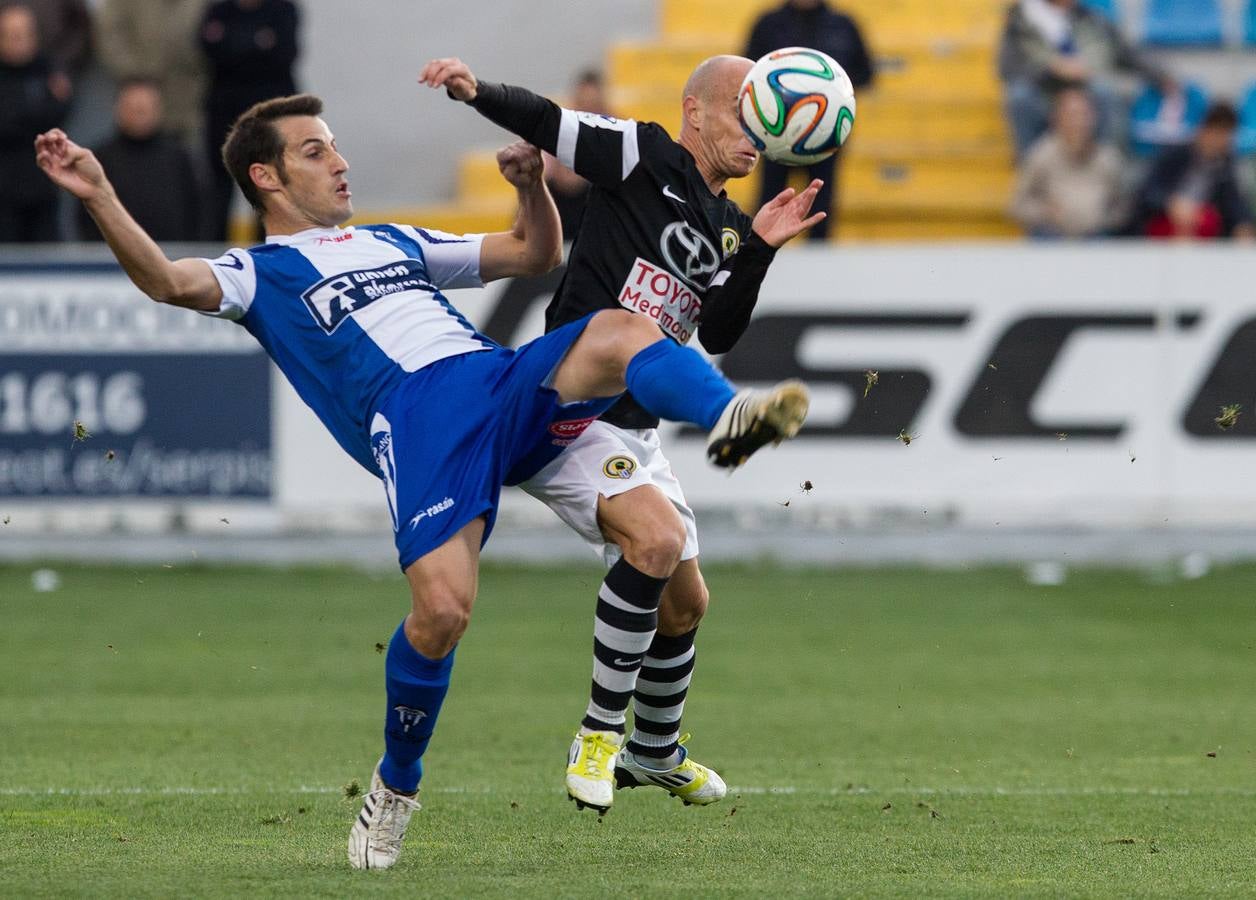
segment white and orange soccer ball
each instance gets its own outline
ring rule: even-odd
[[[739,96],[739,116],[743,128],[757,149],[771,160],[787,165],[808,165],[830,156],[845,142],[854,124],[856,106],[852,83],[842,67],[828,55],[815,49],[792,47],[773,51],[757,61],[744,79]]]

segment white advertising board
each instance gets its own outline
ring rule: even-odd
[[[856,523],[919,518],[982,526],[1096,527],[1256,525],[1256,483],[1251,476],[1256,434],[1256,253],[1231,246],[1119,245],[805,248],[781,253],[768,275],[755,319],[742,342],[720,362],[739,384],[802,377],[814,391],[813,414],[801,438],[760,454],[732,476],[705,465],[702,436],[666,425],[663,438],[693,506],[711,509],[772,508],[787,502],[801,513]],[[191,497],[178,501],[213,518],[237,504],[267,528],[377,526],[387,518],[378,482],[347,459],[276,373],[271,386],[271,484],[268,498]],[[152,352],[122,335],[68,334],[64,341],[29,338],[32,304],[81,305],[85,285],[108,306],[147,303],[116,274],[65,275],[51,268],[21,272],[23,312],[0,310],[4,351],[27,362],[40,354]],[[475,323],[500,339],[517,342],[538,334],[554,276],[537,283],[515,282],[450,297]],[[183,333],[166,310],[152,321],[118,317],[119,329],[163,329],[162,352],[233,354],[243,350],[237,326],[199,319]],[[548,517],[535,501],[509,490],[503,504],[507,515]],[[1214,421],[1227,404],[1241,404],[1237,425],[1224,430]],[[52,497],[23,499],[51,511],[72,501]],[[219,386],[222,411],[233,403],[230,386]],[[147,505],[176,502],[170,497],[151,497]],[[121,504],[126,498],[102,497],[96,503]],[[865,397],[869,371],[878,375]]]

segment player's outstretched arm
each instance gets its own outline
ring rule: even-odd
[[[761,284],[778,248],[825,217],[825,212],[811,214],[811,209],[822,182],[816,179],[800,193],[788,188],[764,205],[753,220],[751,235],[739,250],[716,275],[703,303],[697,338],[710,353],[724,353],[731,349],[747,328],[756,305]]]
[[[147,295],[157,301],[199,310],[213,311],[218,309],[222,298],[221,288],[206,263],[201,260],[188,259],[171,262],[121,204],[101,165],[91,151],[76,144],[60,129],[54,129],[35,138],[36,164],[54,183],[83,202],[117,259],[133,282]]]
[[[430,60],[420,73],[419,82],[433,88],[445,88],[450,97],[469,104],[488,119],[552,155],[582,177],[596,184],[614,188],[626,180],[639,162],[638,125],[634,120],[617,120],[604,116],[562,108],[550,100],[521,87],[478,80],[466,63],[455,57]]]
[[[505,277],[542,275],[558,265],[562,258],[562,231],[557,209],[545,185],[543,176],[544,168],[540,150],[524,142],[517,142],[501,150],[497,156],[499,168],[506,180],[517,188],[519,211],[512,231],[486,235],[481,245],[480,268],[482,280],[486,282]]]

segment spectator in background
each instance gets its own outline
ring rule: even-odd
[[[199,46],[199,30],[205,10],[205,0],[103,0],[98,14],[96,38],[99,56],[116,84],[141,79],[155,82],[163,99],[165,127],[180,136],[187,147],[199,156],[204,144],[205,62]],[[207,162],[210,167],[221,167],[216,151]]]
[[[569,241],[574,239],[582,219],[589,189],[589,182],[553,157],[544,153],[545,179],[559,212],[564,240]],[[577,77],[571,97],[571,109],[603,115],[611,115],[606,99],[602,75],[597,70],[586,70]]]
[[[1123,159],[1114,146],[1096,141],[1096,113],[1089,95],[1083,88],[1069,87],[1056,94],[1053,128],[1031,147],[1019,172],[1011,213],[1031,236],[1041,238],[1091,238],[1112,234],[1125,223],[1128,212],[1124,200]]]
[[[1131,229],[1134,233],[1158,238],[1201,239],[1229,237],[1245,240],[1256,238],[1251,208],[1241,189],[1233,151],[1238,119],[1233,106],[1217,102],[1210,107],[1192,143],[1186,146],[1167,149],[1156,160],[1137,194],[1135,214]]]
[[[788,0],[784,5],[761,16],[752,27],[744,55],[754,60],[782,47],[801,46],[819,50],[834,58],[846,71],[857,91],[870,85],[874,76],[873,64],[859,29],[850,17],[828,7],[823,0]],[[835,184],[838,174],[839,151],[833,157],[805,168],[806,180],[821,179],[824,183],[813,205],[813,212],[825,211],[830,214],[809,232],[808,239],[822,241],[828,237],[835,221]],[[763,206],[785,189],[789,168],[763,158],[759,205]]]
[[[1134,74],[1160,84],[1167,94],[1177,92],[1178,86],[1168,75],[1139,53],[1121,34],[1116,26],[1101,14],[1081,5],[1080,0],[1019,0],[1009,7],[998,58],[999,74],[1004,83],[1006,104],[1017,160],[1022,159],[1029,148],[1047,129],[1053,93],[1066,86],[1087,86],[1097,106],[1099,138],[1116,142],[1123,138],[1127,102],[1118,88],[1117,78],[1120,73]]]
[[[119,199],[145,231],[158,241],[191,241],[199,239],[200,192],[189,153],[177,137],[163,130],[163,101],[158,85],[152,80],[135,79],[120,84],[114,108],[116,132],[106,144],[94,151],[98,159],[108,172]],[[85,207],[79,205],[80,237],[85,240],[103,240]]]
[[[230,208],[235,187],[231,176],[219,159],[221,147],[235,119],[256,102],[297,93],[293,70],[298,54],[298,11],[292,0],[219,0],[208,7],[200,29],[200,42],[209,64],[209,85],[206,101],[206,142],[212,178],[208,205],[210,236],[213,240],[227,240]]]
[[[40,42],[55,67],[73,77],[77,77],[87,64],[92,50],[92,25],[91,14],[85,0],[22,0],[35,14]]]
[[[41,50],[34,12],[24,3],[0,3],[0,243],[52,242],[58,239],[56,189],[47,182],[33,162],[31,150],[36,135],[63,124],[71,95],[71,81]]]

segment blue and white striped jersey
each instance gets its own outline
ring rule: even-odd
[[[214,314],[237,321],[257,339],[297,391],[341,445],[361,465],[378,475],[371,448],[369,426],[374,414],[406,376],[440,359],[497,346],[479,332],[439,293],[441,288],[481,287],[480,264],[481,235],[457,236],[400,225],[372,225],[343,228],[313,228],[294,235],[268,238],[268,243],[245,250],[235,248],[216,260],[207,260],[223,291],[222,305]]]

